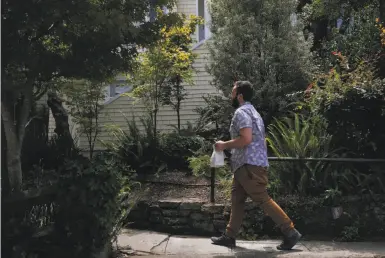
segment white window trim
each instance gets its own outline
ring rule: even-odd
[[[295,12],[290,15],[290,20],[291,24],[293,27],[297,25],[298,23],[298,16]]]
[[[115,95],[117,96],[111,97],[109,99],[105,100],[103,104],[101,105],[106,105],[110,104],[120,98],[124,94],[132,91],[132,87],[131,87],[127,89],[126,89],[119,94]]]
[[[205,24],[205,39],[209,39],[211,36],[211,28],[210,30],[211,24],[211,15],[209,9],[209,5],[208,1],[210,0],[204,0],[204,6]]]
[[[204,6],[204,27],[205,35],[204,39],[200,40],[199,39],[199,26],[197,26],[197,30],[196,37],[198,44],[202,42],[203,42],[211,37],[210,22],[211,24],[211,17],[207,2],[210,0],[203,0]],[[196,0],[196,15],[199,16],[199,0]]]
[[[199,42],[194,45],[193,44],[192,50],[193,50],[197,49],[201,46],[208,40],[210,39],[208,38],[206,39],[205,39]]]

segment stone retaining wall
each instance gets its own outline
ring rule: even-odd
[[[332,218],[330,207],[324,206],[321,198],[284,197],[277,201],[293,220],[300,231],[305,235],[339,237],[355,240],[368,236],[385,236],[385,196],[378,196],[374,199],[351,198],[343,203],[344,213],[337,221]],[[204,203],[198,200],[175,200],[169,199],[151,203],[141,200],[131,212],[127,221],[130,227],[155,230],[176,234],[210,235],[223,232],[230,215],[230,209],[229,205]],[[241,236],[250,239],[266,236],[272,237],[281,235],[279,231],[275,226],[271,219],[263,214],[262,210],[251,202],[246,202],[245,217],[241,231]]]

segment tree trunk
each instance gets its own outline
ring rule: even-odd
[[[2,141],[1,148],[1,176],[2,180],[1,181],[1,185],[3,193],[8,194],[10,190],[8,174],[7,165],[7,158],[6,154],[7,150],[7,145],[4,127],[3,119],[1,117],[1,143]]]
[[[153,169],[153,173],[157,172],[156,171],[155,163],[158,156],[157,145],[158,145],[157,136],[157,117],[159,105],[158,104],[159,95],[158,94],[158,87],[159,87],[158,83],[155,83],[155,96],[154,101],[153,120],[153,140],[154,144],[153,149],[154,147],[153,154],[153,165],[152,163]]]
[[[25,85],[24,90],[15,90],[9,89],[3,91],[1,103],[2,107],[2,112],[1,114],[3,122],[7,147],[6,151],[9,186],[11,191],[20,191],[22,187],[22,177],[23,179],[21,164],[21,151],[25,132],[25,128],[29,115],[32,104],[33,85]]]
[[[382,24],[385,26],[385,0],[380,0],[379,10],[380,12],[380,17],[379,17]]]
[[[99,123],[99,119],[100,111],[98,104],[100,100],[98,98],[95,103],[94,110],[94,118],[91,118],[91,125],[94,121],[94,126],[91,126],[90,135],[90,142],[89,146],[90,150],[90,159],[94,158],[93,157],[95,147],[95,143],[100,131]]]
[[[178,132],[179,134],[181,129],[180,116],[180,110],[182,98],[181,93],[181,79],[180,75],[177,75],[176,78],[176,103],[175,107],[177,115],[177,120]]]
[[[68,114],[62,104],[63,102],[56,93],[50,92],[48,95],[48,99],[47,103],[51,110],[55,121],[55,129],[54,131],[57,135],[63,145],[63,154],[69,156],[71,151],[74,147],[74,143],[70,132],[68,118]]]
[[[177,97],[176,110],[177,114],[178,128],[178,129],[179,134],[181,129],[180,120],[180,106],[181,102],[180,91],[180,77],[178,74],[177,79]]]
[[[49,114],[49,110],[45,102],[45,105],[40,104],[40,102],[35,99],[32,105],[30,115],[27,123],[25,127],[25,133],[21,152],[21,156],[22,170],[25,171],[29,170],[35,165],[39,164],[42,157],[42,151],[41,147],[47,146],[48,138],[48,130]]]
[[[153,123],[154,121],[153,130],[153,164],[152,163],[153,169],[153,173],[157,172],[156,171],[156,166],[155,168],[157,158],[158,156],[158,148],[157,129],[157,118],[158,108],[157,106],[154,110]]]
[[[179,134],[181,129],[180,116],[180,102],[179,104],[178,102],[176,111],[177,115],[178,130],[178,132]],[[179,100],[178,101],[179,103]]]

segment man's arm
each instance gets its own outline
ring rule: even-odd
[[[217,142],[215,145],[217,151],[222,151],[226,149],[242,148],[248,145],[252,142],[252,121],[249,115],[242,111],[240,111],[235,113],[233,120],[233,122],[238,129],[239,131],[239,137],[236,138],[229,141],[224,142],[222,141]]]
[[[242,148],[248,145],[252,142],[252,128],[250,127],[246,127],[248,128],[244,128],[240,129],[240,135],[239,137],[232,140],[228,141],[224,143],[224,149],[231,149],[238,148]]]

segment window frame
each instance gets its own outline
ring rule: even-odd
[[[199,25],[198,24],[196,32],[197,30],[196,36],[197,42],[199,45],[202,41],[203,42],[211,37],[210,22],[211,24],[211,16],[209,10],[208,4],[208,0],[196,0],[196,15],[201,17],[205,20],[203,25]],[[201,5],[203,2],[203,15],[204,16],[200,15],[201,9]],[[203,32],[203,38],[201,34]]]

